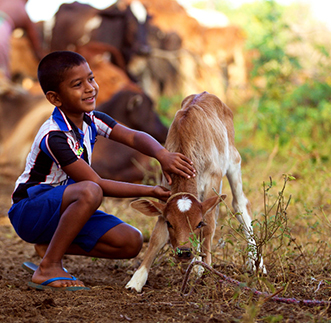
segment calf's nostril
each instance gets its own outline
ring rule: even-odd
[[[176,253],[177,257],[182,258],[191,258],[192,255],[191,251],[192,250],[188,248],[182,249],[177,248],[177,249]]]

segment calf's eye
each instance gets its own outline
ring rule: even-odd
[[[197,228],[203,228],[201,227],[206,226],[206,224],[202,221],[198,224]]]
[[[173,228],[173,226],[169,223],[171,222],[167,221],[166,222],[168,228]]]

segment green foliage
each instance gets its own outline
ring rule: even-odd
[[[165,125],[169,127],[177,110],[180,108],[183,97],[180,95],[175,95],[177,96],[169,97],[163,96],[159,98],[158,103],[158,110],[161,120]]]
[[[245,5],[246,18],[241,22],[248,35],[247,40],[247,49],[252,50],[257,50],[259,54],[257,58],[253,60],[253,67],[250,74],[250,83],[253,89],[251,100],[237,110],[235,119],[236,139],[239,143],[245,139],[254,145],[255,152],[264,149],[270,150],[276,143],[287,152],[295,146],[305,147],[306,153],[312,153],[315,149],[321,149],[312,143],[324,141],[331,131],[330,117],[331,109],[331,84],[329,77],[330,69],[328,65],[320,67],[325,73],[307,77],[301,65],[300,53],[288,50],[290,46],[295,46],[303,42],[292,30],[286,19],[286,8],[278,4],[273,0],[265,0]],[[329,52],[324,44],[313,43],[314,50],[320,57],[324,57],[326,63],[329,56]],[[320,59],[318,64],[322,64],[324,59]],[[244,141],[244,146],[249,149]]]

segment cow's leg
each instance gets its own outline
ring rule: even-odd
[[[151,235],[148,247],[143,260],[137,271],[136,271],[131,279],[126,286],[127,289],[133,289],[140,293],[147,280],[149,271],[155,258],[157,254],[161,249],[167,242],[169,237],[167,226],[163,217],[159,216],[158,220]]]
[[[255,268],[255,262],[257,259],[257,251],[256,244],[253,238],[253,231],[251,215],[250,205],[248,200],[244,194],[242,186],[241,167],[241,159],[237,150],[235,153],[236,157],[230,165],[227,173],[227,177],[230,185],[233,197],[232,205],[235,211],[235,215],[238,220],[243,226],[244,232],[247,238],[249,251],[248,255],[249,257],[248,264],[251,270]],[[260,260],[259,267],[263,270],[263,274],[267,272],[263,264],[262,256]]]
[[[210,265],[211,263],[212,258],[211,257],[211,253],[212,241],[216,227],[215,218],[216,210],[214,209],[207,214],[206,217],[207,226],[203,228],[202,233],[203,231],[203,238],[202,236],[203,241],[202,250],[203,255],[202,259],[206,264]]]
[[[217,221],[219,211],[219,206],[217,206],[205,215],[205,221],[208,225],[202,229],[202,233],[203,233],[202,237],[203,243],[202,250],[203,254],[205,254],[202,258],[204,262],[210,265],[212,260],[211,250],[212,246],[212,241],[215,233]],[[208,180],[208,184],[206,186],[205,196],[208,198],[216,195],[213,189],[219,189],[219,194],[222,194],[222,176],[223,175],[219,174]]]

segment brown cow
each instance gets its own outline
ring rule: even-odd
[[[236,26],[231,25],[222,27],[216,27],[211,28],[201,24],[196,19],[189,15],[185,7],[175,0],[165,0],[161,1],[149,0],[140,0],[144,5],[151,17],[150,24],[158,27],[165,33],[175,32],[181,38],[182,42],[181,50],[168,52],[164,51],[161,55],[176,67],[177,79],[177,92],[186,95],[202,91],[207,90],[221,97],[227,102],[234,102],[237,106],[245,97],[245,91],[243,91],[247,86],[247,75],[245,61],[245,54],[244,47],[246,39],[245,35],[242,29]],[[153,48],[148,59],[160,56],[161,51]],[[134,0],[121,0],[122,2],[129,3]]]
[[[0,167],[9,166],[13,172],[17,176],[24,166],[25,160],[34,138],[43,122],[50,116],[54,108],[47,100],[44,95],[32,95],[28,93],[15,92],[17,93],[0,95]]]
[[[96,110],[106,113],[119,122],[123,123],[129,127],[137,130],[146,132],[152,136],[161,143],[165,142],[168,130],[168,128],[164,126],[155,110],[153,100],[140,89],[135,89],[127,87],[122,89],[113,95],[111,99],[98,106]]]
[[[178,34],[174,32],[165,32],[156,26],[150,25],[148,28],[148,41],[152,48],[151,54],[145,57],[139,56],[135,56],[131,61],[128,68],[144,89],[153,99],[158,100],[160,96],[173,96],[178,94],[180,84],[179,75],[179,65],[180,63],[178,57],[181,47],[182,41]]]
[[[126,64],[129,62],[133,54],[142,55],[149,54],[150,48],[147,43],[147,34],[148,16],[145,7],[137,0],[128,5],[124,5],[116,3],[107,8],[100,10],[89,5],[76,2],[62,4],[55,15],[55,21],[50,42],[50,51],[59,50],[73,49],[77,46],[86,44],[91,41],[103,42],[117,49],[121,54]]]
[[[217,205],[224,199],[226,195],[216,195],[212,189],[221,189],[223,176],[227,176],[233,195],[233,200],[232,204],[237,218],[243,226],[250,247],[249,262],[250,267],[254,269],[256,257],[255,243],[252,237],[251,214],[249,203],[243,192],[241,174],[241,158],[234,144],[234,138],[233,115],[230,109],[215,95],[204,92],[198,95],[191,95],[183,100],[181,109],[177,113],[169,131],[165,146],[170,151],[183,153],[192,160],[197,171],[196,178],[186,179],[179,176],[172,176],[173,183],[171,187],[172,195],[168,200],[166,204],[143,199],[132,202],[132,207],[148,216],[158,216],[158,220],[152,234],[148,248],[142,263],[125,288],[141,291],[147,280],[149,270],[157,254],[169,239],[178,260],[191,260],[194,256],[190,241],[200,236],[202,258],[207,264],[211,264],[211,245],[215,230],[218,210]],[[264,270],[262,259],[259,265]]]

